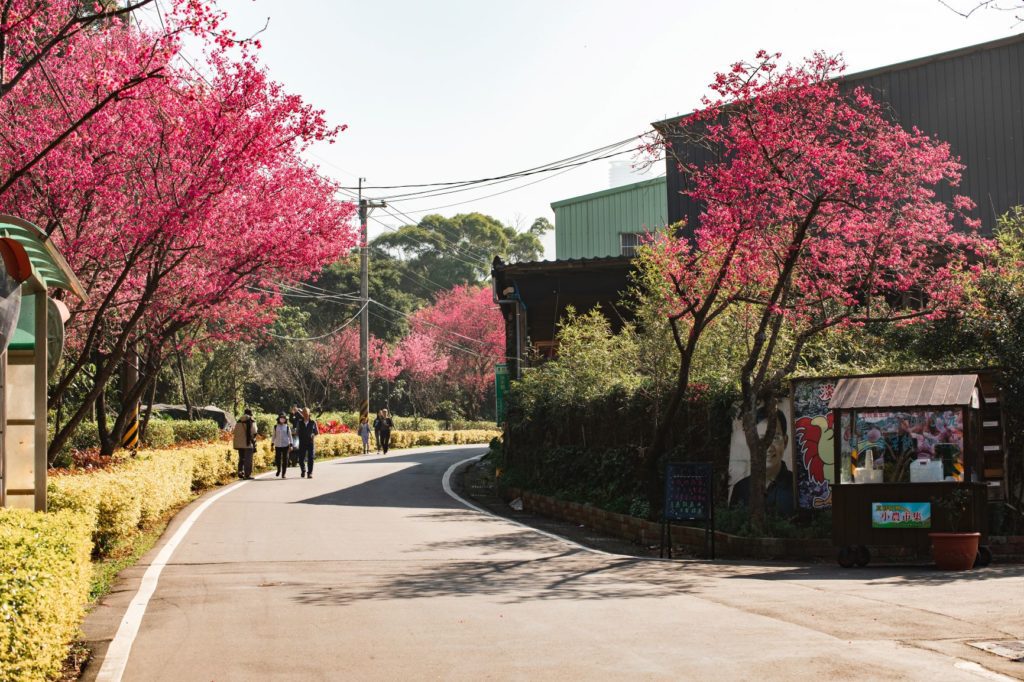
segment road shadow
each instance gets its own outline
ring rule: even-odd
[[[360,602],[428,599],[440,597],[489,597],[503,604],[518,604],[542,601],[589,601],[647,599],[675,596],[693,591],[698,585],[680,566],[627,557],[611,557],[597,556],[578,549],[569,548],[553,555],[500,560],[472,560],[410,565],[404,565],[400,574],[364,576],[363,580],[303,590],[292,598],[302,605],[336,607]]]
[[[795,581],[824,580],[842,582],[854,582],[862,584],[876,582],[895,583],[934,586],[992,580],[1002,578],[1024,577],[1024,565],[1011,564],[1003,565],[994,564],[984,568],[979,568],[967,571],[943,571],[931,565],[887,565],[845,569],[832,565],[812,565],[786,569],[752,573],[746,572],[728,576],[733,579],[747,579],[773,581]]]
[[[464,508],[444,492],[441,482],[443,474],[451,464],[450,460],[437,456],[452,452],[446,449],[426,452],[413,452],[405,455],[375,459],[358,460],[352,459],[318,464],[315,470],[324,467],[369,464],[387,465],[396,464],[413,464],[371,480],[327,493],[291,502],[295,504],[328,505],[358,507],[378,507],[450,510]],[[396,482],[396,478],[403,478],[401,483]]]

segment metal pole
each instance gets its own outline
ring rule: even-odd
[[[369,391],[370,393],[368,347],[369,343],[368,248],[368,202],[362,198],[362,188],[363,178],[359,178],[360,258],[360,298],[362,306],[360,317],[360,361],[363,372],[360,389],[360,420],[368,420],[369,410]]]
[[[46,288],[42,287],[34,296],[35,313],[34,372],[34,394],[35,460],[34,464],[35,484],[35,511],[46,511],[47,507],[48,440],[47,435],[48,403],[47,320],[48,309]]]

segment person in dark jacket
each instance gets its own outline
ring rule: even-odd
[[[299,451],[298,455],[301,477],[312,478],[314,457],[315,457],[314,444],[315,437],[319,434],[317,422],[311,418],[309,408],[303,408],[302,417],[298,424],[297,430],[299,442]]]
[[[298,441],[298,426],[302,419],[302,415],[298,405],[292,405],[288,419],[291,428],[292,438],[292,444],[289,453],[289,466],[298,466],[298,461],[299,444]]]
[[[384,410],[379,410],[373,422],[374,440],[377,454],[379,454],[381,450],[380,431],[380,423],[383,411]]]
[[[390,445],[391,432],[393,428],[393,422],[387,409],[382,409],[374,423],[374,428],[378,435],[378,443],[384,455],[388,453]]]

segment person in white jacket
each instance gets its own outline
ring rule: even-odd
[[[278,417],[274,429],[272,443],[275,450],[275,464],[277,468],[275,475],[285,479],[288,465],[289,454],[292,444],[292,438],[293,434],[286,415],[282,412]]]

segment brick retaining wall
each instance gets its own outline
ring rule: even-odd
[[[661,531],[659,523],[601,509],[592,505],[573,502],[512,488],[501,491],[506,501],[521,497],[525,511],[580,524],[618,538],[646,546],[659,545]],[[721,558],[811,560],[834,560],[836,551],[829,539],[759,538],[734,536],[720,531],[715,533],[716,557]],[[1024,536],[990,536],[990,545],[996,563],[1024,562]],[[702,556],[705,549],[705,531],[700,528],[673,525],[673,545],[687,553]],[[918,558],[900,548],[880,547],[873,553],[879,558],[894,560],[908,560]]]

